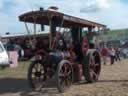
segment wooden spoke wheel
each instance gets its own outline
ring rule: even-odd
[[[88,82],[92,83],[90,82],[96,82],[98,79],[100,74],[101,68],[101,61],[99,53],[96,51],[93,52],[91,52],[86,56],[84,56],[84,60],[83,64],[84,62],[83,66],[84,74],[87,81]]]
[[[56,78],[57,87],[59,91],[59,92],[63,92],[72,85],[73,77],[73,71],[72,66],[68,61],[64,60],[62,60],[59,64],[57,69]]]
[[[35,61],[33,63],[32,61],[32,65],[31,63],[28,70],[28,79],[30,87],[34,89],[39,91],[39,89],[40,91],[43,86],[46,79],[45,72],[44,73],[44,68],[43,64],[39,63],[41,62]]]

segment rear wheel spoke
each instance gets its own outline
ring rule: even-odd
[[[94,70],[96,70],[99,66],[99,64],[94,64]]]
[[[60,76],[61,78],[66,76],[63,74],[59,74],[59,78]]]
[[[98,77],[98,76],[95,71],[94,73],[94,70],[91,70],[91,76],[93,79],[97,79]]]

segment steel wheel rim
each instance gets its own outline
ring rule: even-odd
[[[60,85],[61,85],[63,89],[67,89],[65,88],[68,87],[72,84],[72,78],[73,80],[72,73],[72,68],[70,64],[65,63],[65,65],[64,63],[59,72],[59,77],[58,75]]]
[[[100,72],[100,62],[96,62],[97,57],[96,56],[95,54],[93,54],[89,61],[89,67],[90,77],[94,80],[98,80],[98,79]],[[97,56],[98,56],[99,55],[97,55]]]

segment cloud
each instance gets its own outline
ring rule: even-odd
[[[13,33],[20,32],[25,32],[24,26],[23,24],[19,22],[18,17],[19,15],[28,11],[35,10],[39,9],[39,7],[43,7],[46,9],[50,6],[58,6],[60,11],[61,11],[67,14],[80,17],[83,18],[93,21],[99,22],[105,24],[109,27],[113,29],[116,28],[123,28],[128,26],[127,20],[128,14],[127,12],[128,8],[126,3],[122,3],[122,1],[120,0],[37,0],[0,0],[0,25],[1,27],[0,34],[3,34],[7,32]]]
[[[100,12],[96,12],[88,13],[89,17],[90,15],[89,19],[92,20],[96,21],[99,22],[97,21],[104,22],[104,24],[105,24],[112,29],[114,29],[118,28],[118,29],[122,28],[126,28],[128,25],[127,20],[128,12],[127,14],[128,6],[123,4],[121,1],[117,0],[117,1],[115,0],[114,2],[114,0],[110,2],[110,6],[109,8],[105,8],[99,11]]]
[[[81,8],[80,11],[81,13],[85,13],[96,12],[100,11],[102,9],[100,7],[96,5],[92,5],[92,6]]]
[[[110,2],[109,1],[111,0],[92,0],[91,2],[89,1],[86,3],[85,4],[80,10],[80,12],[84,13],[85,11],[85,13],[88,12],[95,12],[102,11],[102,10],[110,7]]]

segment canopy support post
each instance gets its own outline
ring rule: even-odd
[[[34,17],[33,16],[34,22],[33,26],[34,30],[33,28],[34,32],[34,38],[32,39],[36,40],[36,18]]]
[[[54,46],[58,38],[58,34],[56,32],[55,38],[51,47],[54,48]],[[62,18],[62,21],[60,26],[58,32],[61,32],[61,27],[62,27],[64,22],[64,18]]]
[[[46,14],[48,15],[49,23],[49,29],[50,27],[49,32],[50,30],[49,37],[49,49],[51,49],[51,44],[52,46],[51,42],[52,44],[52,33],[51,35],[52,31],[52,27],[51,29],[52,25],[52,15]]]
[[[30,35],[30,30],[29,30],[26,22],[24,22],[25,26],[26,29],[28,34]]]
[[[34,21],[34,37],[36,34],[36,23]]]
[[[32,40],[30,34],[30,30],[29,30],[26,22],[24,22],[26,30],[27,30],[28,36],[30,43],[31,44],[32,44]]]

